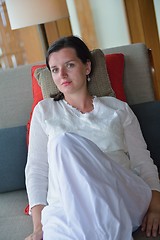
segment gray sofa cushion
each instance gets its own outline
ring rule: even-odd
[[[0,207],[1,205],[0,214],[0,239],[3,240],[24,240],[31,232],[32,234],[32,221],[31,216],[28,216],[24,214],[24,209],[28,201],[26,193],[24,190],[20,190],[22,191],[17,191],[5,193],[0,193]]]
[[[102,50],[105,54],[116,53],[123,53],[125,58],[124,76],[124,80],[123,78],[125,93],[127,98],[127,102],[131,105],[145,102],[154,101],[155,99],[153,87],[152,76],[150,61],[148,53],[148,50],[145,44],[141,43],[135,43],[137,44],[133,44],[106,49]]]
[[[139,121],[144,138],[147,144],[148,148],[151,153],[151,156],[158,168],[159,174],[160,172],[160,101],[152,101],[154,102],[150,102],[133,105],[131,107],[133,111],[137,117]]]
[[[25,125],[28,121],[32,103],[33,100],[31,86],[31,66],[33,65],[23,65],[25,66],[20,66],[14,69],[0,70],[0,128],[4,128],[20,126]]]
[[[1,178],[0,185],[0,192],[12,191],[14,190],[23,189],[25,188],[24,171],[25,166],[27,157],[26,133],[26,126],[21,126],[19,127],[0,129],[0,148],[1,146],[0,155],[0,174]]]

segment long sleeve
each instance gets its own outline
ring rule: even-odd
[[[131,169],[135,172],[149,185],[152,190],[156,190],[160,191],[160,186],[157,168],[154,164],[153,161],[150,156],[150,152],[147,150],[147,146],[143,137],[138,120],[132,111],[126,103],[126,108],[127,116],[126,120],[123,122],[124,128],[125,137],[131,164]]]
[[[48,138],[44,130],[44,123],[39,104],[35,107],[33,114],[31,123],[30,134],[29,144],[28,155],[27,163],[25,171],[26,177],[26,185],[29,201],[30,207],[40,204],[46,205],[47,203],[48,178],[48,167],[47,150],[47,146]]]

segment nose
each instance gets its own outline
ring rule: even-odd
[[[67,71],[65,67],[62,67],[59,72],[60,76],[60,77],[64,78],[67,77]]]

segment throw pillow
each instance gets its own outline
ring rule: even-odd
[[[44,64],[40,65],[37,65],[33,66],[31,70],[32,82],[32,88],[33,100],[30,116],[30,118],[27,124],[27,131],[26,140],[28,145],[29,141],[29,136],[30,124],[32,116],[32,115],[34,108],[39,101],[43,100],[42,92],[41,88],[38,83],[36,78],[34,76],[35,70],[38,68],[43,68],[47,66]]]
[[[111,86],[110,80],[108,75],[106,66],[105,59],[103,52],[99,49],[96,49],[91,52],[92,53],[93,63],[93,70],[90,77],[91,77],[91,81],[88,83],[88,87],[89,91],[92,95],[101,96],[107,96],[105,95],[111,96],[115,96],[114,92]],[[55,94],[59,91],[58,90],[52,79],[51,73],[50,72],[47,67],[45,68],[39,68],[35,70],[35,77],[40,85],[42,90],[43,98],[49,98],[51,94]]]
[[[107,68],[107,69],[111,83],[111,85],[115,93],[116,97],[117,98],[121,100],[126,102],[126,96],[124,90],[123,80],[124,64],[124,55],[120,53],[115,53],[117,54],[109,54],[105,55],[106,62]]]
[[[34,100],[33,104],[34,103],[33,107],[35,107],[35,106],[39,101],[43,99],[42,91],[41,88],[38,83],[37,80],[34,75],[36,70],[37,69],[44,68],[47,66],[44,64],[40,65],[37,65],[32,67],[31,71],[32,79],[32,84],[33,96]]]

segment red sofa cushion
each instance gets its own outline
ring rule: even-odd
[[[107,69],[111,83],[111,85],[116,95],[116,99],[117,98],[123,101],[126,101],[126,96],[124,90],[123,80],[124,64],[124,55],[120,53],[115,53],[117,54],[106,54],[105,57],[106,61]]]

